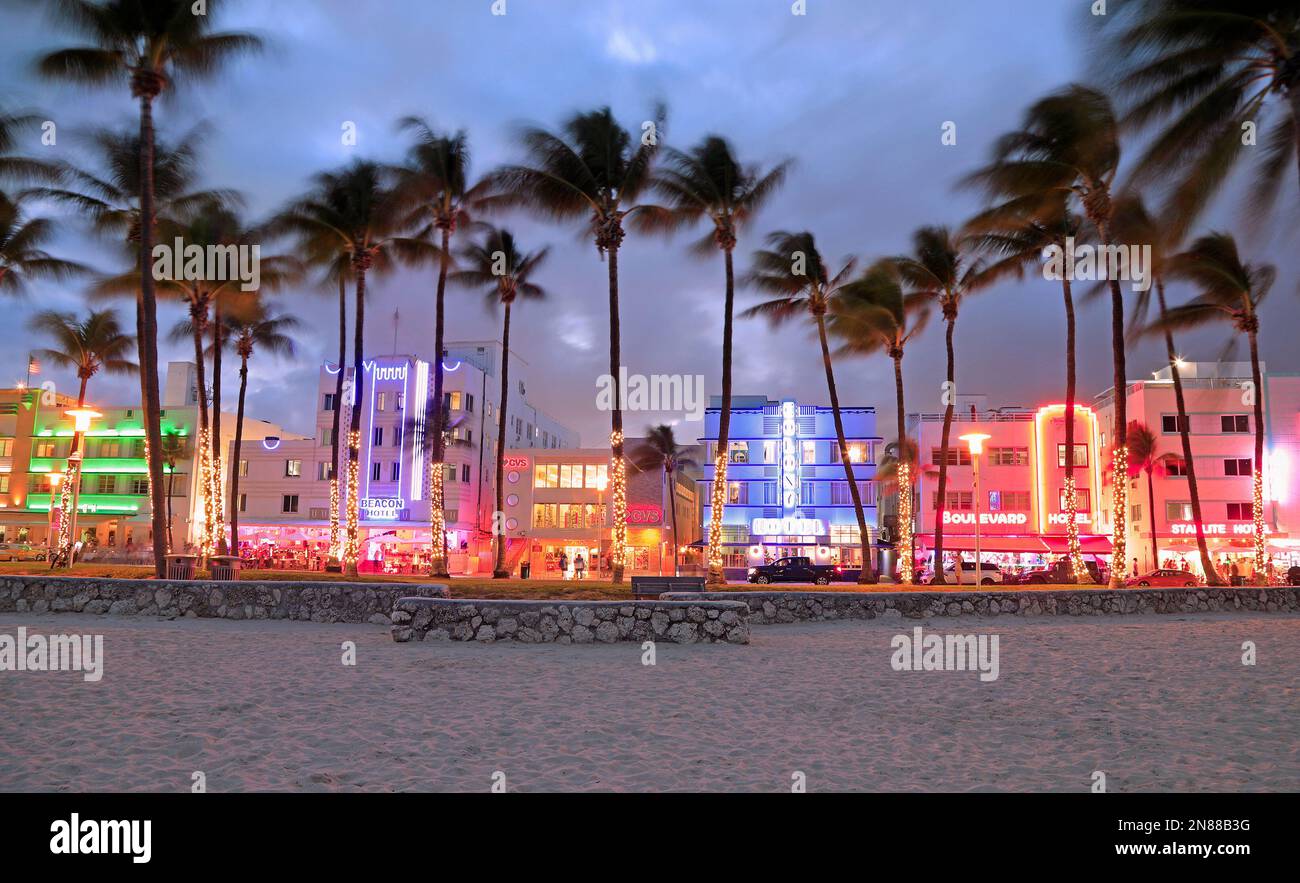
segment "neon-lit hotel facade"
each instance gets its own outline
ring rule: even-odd
[[[988,408],[984,395],[959,396],[955,404],[948,456],[946,505],[942,514],[944,556],[949,567],[958,553],[967,561],[974,561],[977,507],[982,558],[1012,570],[1041,565],[1066,553],[1067,514],[1064,484],[1066,461],[1064,404],[1054,404],[1032,409],[1020,407]],[[1097,500],[1104,486],[1099,425],[1095,412],[1084,403],[1075,407],[1074,464],[1078,529],[1085,557],[1110,555],[1112,545],[1102,529]],[[908,436],[917,440],[920,466],[914,482],[917,562],[932,569],[936,522],[939,517],[937,479],[942,458],[942,413],[908,415]],[[970,434],[987,434],[980,457],[980,495],[976,500],[974,465],[968,445],[958,437]]]
[[[725,568],[743,578],[744,568],[786,556],[807,556],[817,563],[861,567],[861,539],[847,478],[840,457],[832,410],[826,407],[758,396],[733,396],[729,433],[727,505],[722,525]],[[877,524],[875,484],[876,456],[883,440],[875,434],[875,410],[871,407],[841,407],[841,411],[853,474],[861,495],[869,532],[873,535]],[[721,400],[714,396],[705,414],[705,433],[700,440],[706,446],[699,492],[706,540],[712,525],[711,497]]]

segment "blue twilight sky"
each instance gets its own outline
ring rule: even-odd
[[[974,194],[954,191],[954,181],[984,160],[994,137],[1015,124],[1032,99],[1088,73],[1088,0],[914,0],[904,4],[856,0],[806,0],[807,15],[792,16],[790,0],[507,0],[505,16],[491,15],[493,0],[233,0],[220,15],[219,28],[251,28],[269,39],[269,51],[233,64],[211,81],[188,84],[157,109],[160,131],[174,135],[205,119],[212,130],[204,150],[204,183],[243,191],[251,216],[262,217],[302,190],[309,176],[359,155],[396,161],[406,147],[392,126],[403,114],[422,114],[439,127],[469,130],[477,173],[517,157],[512,126],[527,120],[553,127],[571,112],[609,104],[629,128],[637,128],[657,99],[669,103],[668,142],[685,147],[711,131],[728,135],[747,159],[768,163],[790,155],[799,162],[787,185],[740,241],[738,270],[771,229],[813,230],[826,256],[868,259],[906,249],[911,231],[922,224],[958,224],[979,205]],[[530,396],[581,432],[585,445],[604,443],[609,418],[595,408],[595,380],[607,369],[607,277],[594,249],[575,229],[506,218],[527,247],[554,246],[540,279],[551,299],[517,309],[511,342],[531,365]],[[709,395],[719,392],[721,259],[695,260],[676,242],[629,234],[621,259],[623,354],[630,372],[703,374]],[[984,292],[969,302],[957,325],[958,391],[988,393],[994,406],[1060,400],[1063,383],[1063,325],[1057,284],[1034,279]],[[0,5],[0,78],[7,107],[37,107],[59,125],[58,146],[30,149],[80,159],[76,133],[96,124],[135,125],[137,111],[124,88],[91,90],[40,83],[29,70],[37,52],[71,42],[32,6],[5,0]],[[304,318],[296,361],[257,358],[250,374],[250,413],[311,432],[316,368],[336,347],[333,293],[306,288],[285,294],[285,306]],[[738,322],[734,391],[827,402],[816,341],[802,325],[774,332],[757,321]],[[367,316],[370,353],[393,351],[393,309],[401,309],[395,348],[425,353],[432,338],[432,270],[376,280]],[[1281,331],[1297,322],[1294,214],[1282,217],[1275,242],[1253,241],[1247,253],[1279,263],[1280,275],[1263,333],[1264,353],[1273,369],[1300,370],[1300,359]],[[841,402],[878,406],[883,436],[892,437],[892,372],[885,358],[840,362]],[[80,306],[78,287],[42,285],[7,314],[14,329],[0,355],[0,380],[22,379],[26,349],[41,345],[16,329],[35,308]],[[942,326],[937,320],[906,360],[909,409],[937,410],[943,368]],[[1094,303],[1080,316],[1080,391],[1085,400],[1109,385],[1108,311]],[[497,337],[498,323],[477,294],[450,291],[448,339]],[[69,218],[52,251],[113,270],[115,258]],[[1160,365],[1162,347],[1145,343],[1130,354],[1130,377],[1142,377]],[[134,380],[96,379],[91,396],[100,401],[132,399]],[[1180,343],[1187,358],[1214,358],[1223,336],[1215,332]],[[626,419],[629,434],[671,415],[632,413]],[[352,148],[339,143],[343,121],[356,122],[360,142]],[[957,146],[940,145],[941,125],[957,122]],[[1232,224],[1231,206],[1220,206],[1211,221]],[[162,359],[186,357],[185,348],[165,344]],[[694,440],[700,425],[686,423],[678,436]],[[756,299],[742,290],[738,307]]]

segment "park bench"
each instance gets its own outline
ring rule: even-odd
[[[678,577],[664,576],[632,576],[631,581],[634,600],[654,599],[667,592],[698,592],[703,593],[705,589],[705,579],[701,576],[682,576]]]

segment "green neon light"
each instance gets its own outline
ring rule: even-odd
[[[142,458],[84,458],[81,469],[82,474],[147,474],[148,470],[147,462]],[[53,458],[32,458],[28,472],[35,473],[67,472],[67,459]],[[170,474],[173,470],[164,462],[163,467],[164,474]]]
[[[110,514],[134,514],[140,512],[140,504],[129,496],[121,495],[82,494],[78,506],[78,513],[89,514],[105,513]],[[31,511],[48,512],[50,508],[50,494],[33,494],[28,497],[26,510]]]

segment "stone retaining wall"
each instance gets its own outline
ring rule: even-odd
[[[498,601],[403,597],[392,612],[392,638],[399,643],[415,640],[508,641],[567,644],[658,641],[673,643],[749,643],[746,605],[730,598],[702,601]]]
[[[0,612],[76,612],[111,615],[243,619],[287,619],[304,621],[391,624],[389,616],[398,598],[415,595],[445,597],[449,591],[444,584],[374,584],[331,582],[249,581],[227,582],[28,576],[0,576]]]
[[[1262,612],[1300,612],[1300,588],[1197,587],[1160,589],[1083,589],[1027,591],[914,592],[852,593],[797,591],[761,591],[690,593],[664,593],[659,600],[742,601],[748,606],[750,625],[843,619],[870,619],[889,616],[915,618],[968,615],[1073,616],[1251,611]]]

